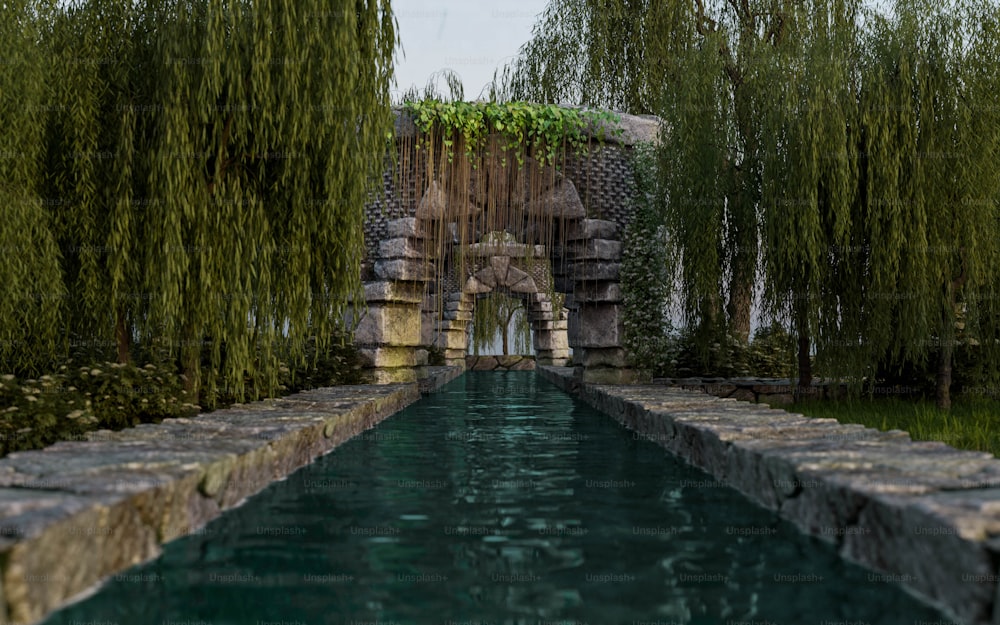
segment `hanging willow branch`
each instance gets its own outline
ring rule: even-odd
[[[17,215],[21,241],[38,239],[39,264],[29,269],[54,295],[66,288],[65,306],[49,306],[28,325],[0,309],[0,331],[14,337],[26,327],[32,341],[84,340],[100,348],[115,347],[119,360],[160,350],[179,361],[190,391],[200,391],[208,404],[223,387],[237,398],[276,388],[279,357],[292,362],[302,359],[306,342],[314,338],[321,349],[340,330],[347,299],[361,288],[358,269],[363,247],[362,219],[369,182],[381,174],[386,137],[390,129],[389,90],[396,37],[388,0],[358,0],[332,5],[316,0],[288,4],[266,0],[80,0],[74,3],[20,2],[12,24],[4,17],[4,59],[18,59],[18,64],[0,66],[0,81],[39,104],[23,119],[3,108],[4,138],[18,150],[40,145],[8,178],[24,189],[17,194],[57,198],[58,207],[27,201]],[[5,306],[40,290],[37,285],[15,290]],[[39,358],[58,358],[58,352],[47,348]]]
[[[415,139],[403,138],[400,142],[400,179],[397,187],[418,194],[408,200],[418,205],[417,216],[431,224],[430,236],[424,239],[423,258],[428,260],[427,271],[438,285],[455,284],[463,287],[467,278],[492,256],[506,257],[537,277],[550,274],[549,256],[555,247],[565,248],[565,207],[568,197],[577,193],[560,171],[568,156],[588,158],[593,136],[602,143],[606,132],[620,132],[617,116],[610,113],[517,102],[499,103],[443,102],[433,99],[407,102],[404,107],[420,129]],[[477,305],[475,327],[484,329],[492,339],[494,330],[511,321],[502,299],[487,299],[484,305]],[[544,289],[550,300],[556,300],[553,281],[548,280],[535,288]],[[443,301],[435,302],[439,318],[443,310]]]

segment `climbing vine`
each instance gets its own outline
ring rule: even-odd
[[[561,147],[570,147],[578,155],[585,152],[589,136],[588,130],[593,129],[599,141],[604,141],[608,132],[619,133],[620,116],[607,111],[561,107],[553,104],[536,104],[524,102],[447,102],[436,99],[404,102],[404,109],[408,111],[421,131],[429,135],[436,131],[444,136],[443,143],[447,149],[449,161],[454,158],[455,139],[448,135],[460,136],[467,157],[473,158],[477,149],[484,147],[486,138],[496,132],[505,139],[500,146],[502,150],[530,145],[535,147],[535,157],[542,166],[555,163]],[[517,150],[518,166],[524,166],[523,156]]]

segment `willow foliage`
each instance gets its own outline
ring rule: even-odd
[[[996,164],[1000,132],[996,92],[1000,12],[992,3],[975,1],[938,6],[920,2],[901,2],[893,19],[874,23],[861,72],[861,152],[865,155],[858,215],[866,230],[864,301],[854,303],[862,308],[862,336],[869,347],[887,349],[889,363],[932,360],[936,372],[938,404],[948,407],[953,353],[957,340],[975,343],[981,356],[995,363],[999,316],[995,296],[1000,233],[997,211],[1000,171]]]
[[[584,105],[638,113],[657,112],[662,89],[669,86],[664,77],[677,71],[673,64],[673,54],[692,31],[694,4],[687,2],[648,0],[550,0],[533,31],[531,40],[524,45],[515,61],[494,76],[492,99],[516,100]]]
[[[43,35],[42,25],[36,18],[37,11],[50,11],[53,7],[26,0],[6,2],[0,25],[0,173],[0,206],[4,207],[0,235],[0,339],[0,360],[16,370],[33,370],[46,365],[61,344],[60,322],[66,295],[60,264],[61,253],[52,230],[53,199],[44,195],[44,140],[49,102],[45,51],[37,43]]]
[[[531,329],[528,321],[525,307],[520,299],[502,291],[493,291],[480,299],[476,304],[472,324],[472,346],[474,354],[479,354],[480,350],[493,346],[499,337],[503,355],[528,353],[531,346]],[[513,345],[509,344],[511,335],[513,336]]]
[[[38,318],[52,334],[117,347],[119,360],[128,358],[134,347],[163,350],[179,359],[192,390],[205,383],[205,395],[210,403],[219,380],[239,397],[250,379],[252,393],[277,386],[277,358],[300,359],[307,339],[315,335],[321,346],[340,326],[348,297],[358,290],[363,241],[362,222],[368,183],[380,170],[391,119],[389,91],[396,38],[388,0],[358,0],[333,6],[316,0],[288,4],[269,0],[145,0],[131,4],[108,0],[82,0],[41,12],[42,2],[24,2],[25,22],[40,31],[3,42],[35,57],[24,65],[35,74],[3,71],[0,81],[27,80],[49,105],[34,131],[31,124],[9,124],[3,139],[31,145],[32,132],[45,132],[43,165],[23,173],[24,181],[59,201],[39,214],[64,253],[44,254],[61,268],[50,284],[64,284],[69,294],[62,317]],[[1,328],[15,327],[13,316],[0,317]]]
[[[982,362],[994,362],[998,341],[997,255],[1000,248],[997,213],[998,77],[998,7],[985,0],[900,0],[889,14],[866,9],[856,0],[817,1],[749,0],[744,2],[680,0],[651,3],[615,1],[553,0],[515,63],[497,79],[497,94],[548,100],[559,99],[657,113],[665,122],[658,156],[661,216],[667,227],[687,322],[700,333],[702,346],[723,331],[745,335],[750,301],[760,296],[764,315],[793,327],[798,335],[800,372],[808,380],[812,355],[826,372],[860,381],[913,362],[936,372],[938,403],[947,407],[954,350],[960,345],[970,348]],[[986,367],[996,379],[1000,367]]]

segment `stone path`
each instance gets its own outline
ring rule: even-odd
[[[160,555],[162,544],[196,530],[242,501],[420,398],[421,390],[429,391],[462,373],[459,368],[426,368],[420,384],[323,388],[280,398],[236,406],[188,419],[173,419],[117,432],[101,431],[91,433],[88,441],[62,442],[42,450],[14,453],[0,460],[0,625],[34,623],[110,575]]]
[[[659,386],[607,386],[579,384],[570,368],[538,367],[542,375],[670,451],[795,523],[801,530],[835,544],[841,555],[898,581],[957,620],[975,624],[1000,624],[997,602],[1000,556],[1000,461],[991,454],[957,450],[939,442],[913,442],[905,431],[884,432],[830,419],[809,418],[763,405],[708,396],[702,393]]]

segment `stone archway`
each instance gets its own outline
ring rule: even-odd
[[[379,254],[372,267],[373,280],[366,280],[362,315],[354,337],[378,384],[416,380],[415,367],[426,363],[419,358],[420,346],[436,345],[443,349],[448,363],[463,367],[475,295],[501,286],[524,295],[528,303],[534,346],[539,364],[565,365],[571,349],[578,377],[587,382],[616,383],[632,381],[635,375],[628,367],[623,345],[622,295],[619,281],[621,252],[620,231],[614,222],[585,218],[569,220],[564,226],[564,249],[546,250],[544,246],[515,243],[481,243],[469,245],[468,258],[475,259],[461,284],[446,290],[436,283],[424,255],[423,241],[431,231],[426,221],[413,217],[390,220],[387,225],[388,238],[379,242]],[[552,308],[549,285],[565,295],[566,318]],[[438,319],[435,294],[444,298],[442,318]],[[429,286],[444,293],[429,293]]]
[[[522,295],[528,304],[534,347],[540,363],[564,364],[570,348],[577,376],[585,382],[616,383],[635,381],[624,351],[623,300],[620,286],[621,236],[631,213],[635,188],[629,154],[639,144],[657,140],[659,121],[622,114],[614,133],[597,126],[586,131],[593,137],[604,137],[583,156],[567,156],[547,184],[523,198],[525,212],[546,219],[546,238],[514,224],[490,222],[490,228],[510,229],[524,246],[546,241],[548,248],[530,251],[550,272],[546,283],[519,264],[515,248],[482,252],[484,264],[458,282],[433,275],[449,258],[424,258],[428,248],[443,249],[462,241],[483,240],[476,224],[486,222],[499,204],[484,204],[475,191],[482,180],[470,172],[469,194],[432,173],[426,177],[396,178],[389,168],[383,176],[383,193],[377,193],[366,207],[366,254],[361,266],[365,302],[355,302],[356,314],[363,309],[355,340],[378,383],[416,380],[414,367],[426,363],[424,346],[437,345],[445,348],[447,361],[463,366],[476,292],[500,287]],[[412,150],[419,131],[405,112],[397,110],[396,139],[399,150]],[[565,293],[565,319],[561,310],[552,311],[551,292]],[[498,190],[506,184],[520,185],[517,179],[497,178]],[[446,232],[452,241],[439,245],[429,244]],[[469,214],[486,216],[467,229]],[[417,168],[408,156],[407,167]]]
[[[436,344],[445,350],[446,362],[463,367],[468,349],[468,328],[477,297],[500,289],[524,300],[532,335],[532,343],[538,364],[564,366],[569,362],[568,321],[562,306],[555,310],[551,294],[554,283],[545,246],[504,242],[500,243],[480,243],[469,245],[464,252],[468,262],[461,288],[447,295],[443,317],[436,325]]]

